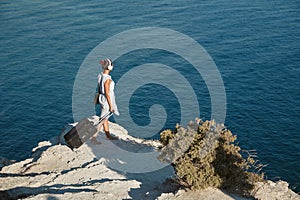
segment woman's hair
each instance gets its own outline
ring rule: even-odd
[[[104,59],[102,63],[100,64],[102,64],[102,68],[105,69],[112,70],[113,69],[113,65],[112,61],[108,58]]]

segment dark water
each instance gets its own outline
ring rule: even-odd
[[[72,93],[75,77],[81,64],[89,52],[102,41],[116,34],[130,29],[150,26],[169,28],[185,34],[194,39],[205,48],[216,64],[223,78],[227,99],[227,114],[225,123],[232,132],[237,135],[240,146],[245,149],[256,149],[259,160],[268,166],[264,168],[268,178],[274,180],[280,178],[289,182],[292,188],[299,192],[300,167],[300,65],[300,30],[299,1],[238,1],[188,1],[174,2],[169,0],[163,1],[91,1],[87,4],[80,1],[71,1],[65,2],[44,0],[39,2],[11,1],[1,1],[0,6],[1,31],[0,36],[0,65],[0,156],[20,160],[29,156],[31,150],[40,141],[55,137],[64,125],[72,121]],[[169,113],[166,127],[173,127],[179,118],[176,114],[179,105],[174,96],[168,89],[158,85],[151,86],[147,85],[137,90],[132,100],[132,105],[142,103],[140,107],[132,108],[136,114],[131,114],[139,125],[148,124],[149,118],[140,114],[153,103],[157,103],[157,99],[146,98],[146,92],[157,92],[160,101]],[[130,67],[144,63],[162,60],[166,64],[175,68],[184,65],[184,60],[166,52],[151,50],[142,50],[124,55],[116,61],[115,65]],[[210,119],[210,96],[201,77],[190,80],[192,86],[198,88],[197,96],[201,101],[201,118]],[[127,69],[121,68],[111,73],[117,81]]]

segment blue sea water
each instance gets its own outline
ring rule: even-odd
[[[64,125],[73,121],[72,110],[72,95],[75,78],[81,64],[92,49],[101,42],[114,35],[134,28],[151,27],[169,28],[187,35],[203,46],[215,62],[223,79],[227,101],[227,112],[225,124],[238,138],[238,143],[242,148],[250,150],[255,149],[259,160],[267,166],[263,169],[269,179],[275,180],[279,178],[288,181],[293,189],[299,192],[300,168],[300,59],[300,30],[299,1],[230,1],[173,1],[169,0],[157,1],[122,1],[118,0],[85,2],[81,1],[5,1],[0,1],[0,53],[0,156],[12,159],[20,160],[28,157],[32,148],[40,141],[47,140],[59,134]],[[172,128],[180,118],[177,111],[180,106],[173,93],[163,86],[155,85],[145,85],[137,90],[131,100],[133,119],[142,126],[150,122],[146,110],[155,103],[162,103],[169,115],[165,128]],[[150,62],[160,62],[178,69],[187,64],[185,60],[168,52],[151,49],[130,52],[115,61],[115,69],[112,74],[116,81],[131,67]],[[197,96],[200,101],[201,118],[210,119],[211,105],[209,93],[201,77],[196,76],[190,80],[192,87],[197,89]],[[157,98],[148,98],[154,92]]]

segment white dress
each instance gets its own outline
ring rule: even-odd
[[[99,101],[102,109],[100,117],[104,116],[105,114],[109,112],[109,105],[106,98],[105,93],[104,86],[105,82],[109,79],[111,80],[110,87],[109,91],[110,95],[111,102],[114,110],[114,114],[119,115],[119,114],[115,98],[115,95],[114,90],[115,84],[110,75],[101,73],[99,73],[98,78],[98,82],[100,86],[100,92],[101,90],[99,97]]]

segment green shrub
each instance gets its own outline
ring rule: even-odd
[[[217,124],[213,121],[208,121],[204,122],[190,123],[187,129],[177,126],[175,130],[165,130],[160,135],[160,140],[163,145],[161,157],[158,159],[172,162],[175,170],[178,182],[184,186],[193,189],[203,189],[209,187],[215,187],[228,190],[229,191],[244,195],[249,195],[254,186],[254,182],[263,180],[263,175],[253,171],[253,170],[257,162],[249,153],[248,158],[244,158],[241,154],[241,148],[234,143],[237,137],[231,133],[231,131],[225,128],[224,125]],[[191,136],[193,139],[188,142],[187,136]]]

